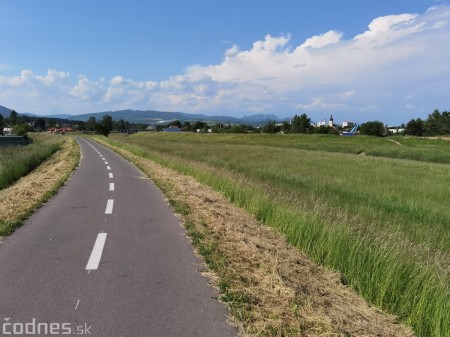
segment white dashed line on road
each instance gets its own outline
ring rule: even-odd
[[[109,178],[113,178],[113,173],[109,173]]]
[[[111,170],[111,167],[109,166],[107,166],[107,170]]]
[[[86,266],[86,270],[90,271],[91,270],[97,270],[102,254],[106,239],[107,233],[99,233],[98,235],[88,262]]]
[[[114,183],[110,183],[109,186],[109,191],[114,191],[115,189],[115,184]]]
[[[107,202],[107,205],[105,210],[105,214],[112,214],[114,201],[113,199],[109,199]]]

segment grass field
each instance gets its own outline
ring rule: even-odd
[[[285,234],[290,242],[315,260],[342,273],[342,281],[352,286],[370,302],[400,316],[403,321],[412,326],[418,336],[450,336],[450,210],[445,203],[450,197],[449,142],[441,140],[430,140],[407,138],[394,138],[400,145],[382,138],[285,135],[242,135],[141,133],[131,136],[112,135],[109,141],[134,153],[189,175],[227,196],[231,201],[252,213],[261,221]]]
[[[44,134],[31,134],[31,138],[33,139],[33,143],[26,146],[18,146],[0,147],[0,190],[9,186],[33,170],[53,154],[60,149],[64,141],[62,138],[54,135]]]

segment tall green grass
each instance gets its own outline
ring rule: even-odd
[[[233,202],[253,213],[258,219],[285,234],[289,241],[318,262],[342,272],[344,283],[348,283],[372,303],[400,316],[403,321],[411,325],[419,336],[450,336],[450,210],[446,203],[450,196],[450,169],[449,165],[424,162],[426,158],[445,163],[447,142],[410,139],[397,139],[403,146],[378,138],[356,137],[349,142],[342,137],[280,136],[253,135],[241,136],[138,134],[133,136],[117,137],[110,141],[135,153],[192,176],[224,194]],[[377,150],[380,157],[404,157],[408,160],[354,155],[362,151],[367,153]]]
[[[333,135],[275,134],[203,134],[181,133],[174,136],[168,133],[154,133],[145,135],[149,141],[162,142],[166,142],[172,144],[187,142],[199,145],[213,143],[236,145],[267,146],[271,147],[308,150],[309,151],[332,152],[350,154],[365,154],[373,156],[390,158],[409,159],[419,161],[439,163],[450,163],[450,142],[445,140],[435,139],[432,140],[413,137],[397,137],[383,138],[366,136],[346,137],[340,137]],[[389,139],[395,140],[403,145],[398,145],[388,140]]]
[[[63,143],[63,138],[54,135],[44,134],[31,134],[31,138],[33,138],[33,143],[26,146],[16,146],[0,147],[0,190],[10,186],[22,177],[30,172],[38,166],[46,159],[59,150]]]

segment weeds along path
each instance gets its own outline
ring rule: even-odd
[[[80,154],[78,146],[73,138],[69,137],[65,137],[61,149],[54,154],[30,173],[22,178],[13,185],[0,191],[0,237],[11,233],[35,210],[56,193],[59,188],[68,178],[79,162]]]
[[[34,142],[26,146],[12,146],[0,147],[0,190],[1,190],[11,185],[40,165],[44,161],[59,150],[64,142],[64,138],[56,135],[44,133],[33,133],[31,137]]]
[[[213,283],[221,292],[221,300],[227,303],[234,320],[241,327],[241,336],[413,336],[411,330],[398,322],[396,318],[368,305],[364,300],[348,287],[342,284],[340,275],[314,263],[287,242],[282,235],[263,225],[247,212],[233,205],[222,196],[189,176],[180,173],[118,147],[113,146],[107,141],[95,138],[135,164],[163,190],[170,202],[183,219],[188,232],[199,254],[203,256],[209,268],[206,272],[210,275]]]

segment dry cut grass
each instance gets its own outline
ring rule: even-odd
[[[69,176],[73,170],[78,164],[80,155],[78,146],[73,138],[67,137],[61,149],[30,173],[8,188],[0,190],[0,236],[9,235],[35,210],[53,195]]]
[[[241,336],[413,336],[412,330],[398,322],[396,318],[368,305],[364,300],[348,287],[342,284],[340,275],[314,263],[286,241],[284,237],[273,230],[263,225],[247,212],[231,204],[223,196],[199,183],[192,177],[186,176],[122,149],[112,148],[134,163],[162,188],[170,202],[181,215],[189,235],[198,252],[204,257],[214,284],[221,291],[221,300],[228,304],[233,321],[239,325]]]

